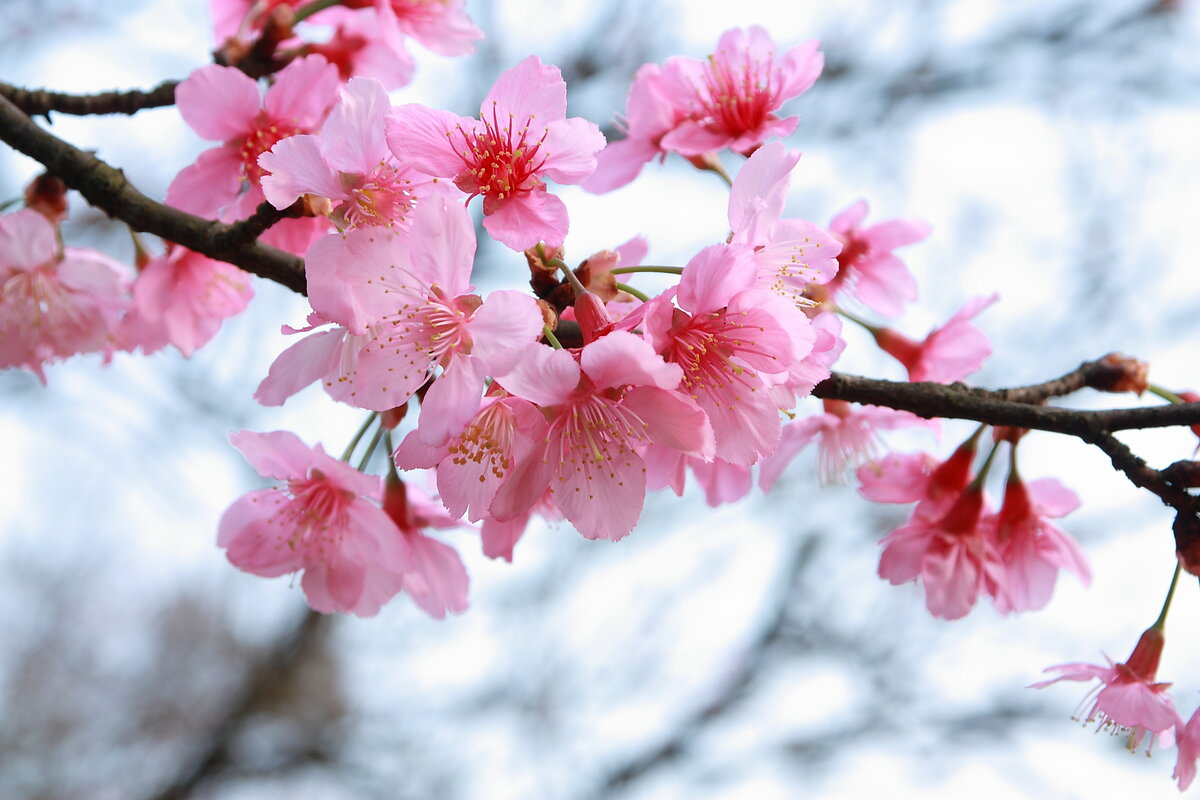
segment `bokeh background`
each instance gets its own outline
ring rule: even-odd
[[[813,454],[801,456],[773,493],[712,511],[699,494],[650,496],[638,530],[618,544],[585,541],[566,525],[533,525],[509,564],[485,560],[472,530],[448,532],[471,572],[471,610],[457,618],[433,622],[401,596],[371,620],[307,616],[298,586],[237,573],[213,544],[219,514],[241,493],[263,484],[225,440],[230,431],[289,429],[338,453],[362,418],[311,388],[280,409],[260,409],[250,395],[308,306],[281,287],[258,280],[253,305],[196,355],[84,357],[48,369],[48,388],[23,371],[0,372],[0,797],[87,800],[234,798],[753,798],[1174,796],[1171,748],[1147,758],[1070,720],[1085,686],[1026,689],[1050,663],[1122,659],[1157,614],[1174,564],[1169,512],[1112,472],[1101,453],[1054,434],[1032,434],[1022,446],[1024,477],[1060,476],[1085,502],[1064,524],[1087,547],[1096,575],[1090,590],[1065,576],[1048,610],[1004,619],[984,605],[954,624],[928,618],[919,586],[891,587],[876,578],[877,541],[907,510],[867,504],[850,485],[819,486]],[[1153,381],[1178,389],[1197,387],[1196,234],[1200,201],[1200,13],[1189,0],[723,2],[468,0],[468,10],[488,37],[474,56],[451,62],[413,46],[418,78],[392,97],[472,114],[496,75],[531,52],[564,70],[571,109],[611,130],[636,67],[677,54],[704,56],[726,28],[762,23],[782,48],[820,38],[828,64],[816,86],[785,109],[804,118],[788,145],[803,151],[787,211],[822,224],[859,196],[871,202],[872,218],[924,217],[935,235],[901,253],[920,281],[921,301],[897,326],[919,337],[975,295],[998,291],[1003,300],[979,318],[996,351],[973,381],[992,388],[1040,381],[1115,349],[1150,360]],[[205,64],[213,41],[204,1],[4,0],[0,80],[76,92],[151,86]],[[572,218],[568,261],[645,234],[653,263],[680,264],[726,234],[724,185],[674,157],[622,190],[600,197],[562,188]],[[160,198],[173,175],[206,147],[169,108],[119,118],[53,118],[53,131],[118,166],[146,193]],[[1161,671],[1186,717],[1200,700],[1200,597],[1189,579],[1177,596]],[[65,237],[131,261],[129,233],[75,198]],[[1184,430],[1121,435],[1156,467],[1191,455],[1196,438]],[[483,237],[475,282],[486,289],[522,283],[522,259]],[[902,370],[851,329],[841,370],[900,379]],[[948,421],[939,436],[902,432],[893,445],[945,454],[974,427]],[[17,196],[38,165],[0,147],[0,200]],[[1067,402],[1088,408],[1136,402],[1133,398],[1080,396]]]

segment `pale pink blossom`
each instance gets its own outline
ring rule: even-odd
[[[319,444],[311,449],[290,432],[257,433],[242,431],[231,435],[230,440],[261,475],[281,482],[275,487],[253,491],[236,501],[221,518],[217,541],[235,567],[259,576],[272,577],[303,571],[301,585],[310,606],[323,613],[338,611],[371,617],[402,588],[403,576],[413,568],[412,546],[380,506],[381,484],[379,477],[366,475],[327,455]]]
[[[841,241],[837,275],[828,285],[833,298],[842,302],[844,295],[852,295],[869,307],[886,316],[898,316],[903,312],[905,304],[917,300],[917,282],[905,265],[893,252],[896,248],[921,241],[931,233],[929,224],[921,220],[891,220],[864,227],[862,223],[868,212],[866,200],[859,200],[835,216],[830,225],[830,232]]]
[[[60,248],[54,226],[40,213],[28,209],[0,216],[0,368],[23,367],[30,369],[45,384],[43,365],[81,353],[104,351],[109,354],[115,345],[114,330],[123,311],[129,306],[129,277],[123,266],[97,251],[75,248]]]
[[[670,59],[664,71],[670,82],[669,95],[689,111],[688,117],[662,138],[660,147],[689,156],[697,156],[727,148],[747,156],[769,138],[790,136],[799,121],[798,117],[779,118],[775,113],[786,102],[810,88],[819,76],[824,66],[824,55],[818,51],[819,42],[812,40],[796,46],[777,59],[775,45],[764,28],[753,26],[747,30],[731,29],[721,36],[714,54],[703,60],[679,57]]]
[[[797,152],[787,150],[781,142],[773,142],[756,150],[742,167],[733,183],[728,206],[728,215],[731,231],[730,242],[750,246],[758,271],[758,284],[790,300],[804,302],[801,298],[809,284],[824,284],[834,280],[838,272],[838,256],[842,246],[836,237],[813,223],[795,218],[782,218],[786,202],[791,173],[801,155]]]
[[[969,321],[1000,298],[995,294],[987,297],[978,297],[971,300],[944,325],[931,331],[922,342],[916,342],[889,328],[874,329],[873,334],[878,345],[904,365],[910,381],[929,381],[943,383],[958,381],[978,370],[992,351],[988,338]]]
[[[354,77],[342,90],[339,101],[317,135],[303,134],[283,139],[258,158],[258,165],[267,173],[260,178],[264,197],[277,208],[285,209],[306,193],[328,198],[334,203],[331,219],[343,230],[374,226],[405,231],[411,226],[410,212],[420,196],[429,193],[432,186],[428,177],[399,166],[384,141],[384,120],[391,106],[384,88],[377,80]]]
[[[306,333],[310,334],[284,350],[271,365],[267,377],[261,382],[254,395],[255,399],[264,406],[281,406],[288,398],[318,380],[333,399],[353,405],[360,391],[365,394],[367,390],[356,381],[358,354],[371,338],[365,334],[353,334],[343,326],[335,325],[324,315],[315,312],[309,315],[309,325],[299,329],[284,325],[281,332],[287,335]]]
[[[1073,572],[1086,587],[1091,581],[1091,572],[1085,555],[1077,542],[1047,519],[1065,516],[1080,505],[1076,494],[1053,478],[1036,479],[1027,485],[1013,472],[1009,477],[1001,510],[988,521],[988,534],[993,540],[1004,567],[1004,580],[993,602],[1000,613],[1036,610],[1045,606],[1052,596],[1059,569]]]
[[[933,424],[909,412],[875,406],[854,406],[844,401],[823,400],[824,412],[796,419],[784,426],[778,447],[762,462],[759,474],[759,487],[767,492],[797,454],[814,440],[818,441],[818,475],[822,484],[840,480],[848,468],[855,468],[878,454],[881,447],[878,430],[908,426],[928,426]]]
[[[419,607],[435,619],[443,619],[447,613],[460,613],[468,609],[468,574],[455,548],[422,533],[426,529],[448,529],[462,526],[418,488],[402,481],[392,471],[385,483],[383,509],[395,524],[409,548],[410,558],[403,576],[403,588]]]
[[[380,411],[403,405],[430,377],[435,377],[423,399],[418,431],[426,444],[439,444],[462,429],[478,408],[486,377],[507,371],[539,337],[544,323],[534,298],[516,291],[496,291],[482,301],[468,284],[475,251],[474,230],[464,207],[441,198],[421,204],[414,212],[413,228],[405,240],[369,229],[323,238],[308,255],[309,293],[314,310],[368,339],[356,356],[352,404]]]
[[[386,130],[387,143],[400,161],[427,175],[451,179],[466,194],[483,196],[484,226],[495,239],[514,249],[523,250],[543,241],[550,246],[561,245],[569,227],[566,207],[560,199],[546,191],[545,176],[561,184],[579,184],[596,168],[595,154],[604,147],[604,138],[595,124],[578,117],[566,118],[566,86],[557,67],[542,64],[536,56],[531,56],[501,75],[481,105],[480,120],[470,119],[415,104],[401,106],[390,113]]]
[[[684,371],[679,390],[693,398],[708,417],[715,436],[715,456],[734,464],[751,465],[775,449],[781,429],[779,407],[769,390],[776,377],[807,355],[813,338],[809,319],[792,305],[755,286],[756,268],[749,248],[735,245],[713,245],[702,250],[685,266],[677,292],[678,308],[664,295],[646,304],[643,321],[645,336],[668,363],[678,364]]]
[[[177,245],[168,245],[166,253],[149,261],[139,274],[133,286],[134,306],[122,321],[118,334],[123,347],[130,350],[139,347],[147,354],[171,344],[187,357],[213,337],[224,319],[239,313],[245,308],[253,294],[249,275],[233,265],[214,260]]]
[[[616,120],[616,128],[624,134],[625,138],[609,143],[597,156],[596,171],[583,181],[582,186],[586,191],[601,194],[620,188],[635,179],[644,165],[657,156],[663,159],[669,151],[661,146],[661,140],[666,134],[688,118],[691,113],[684,100],[671,96],[670,83],[658,65],[648,63],[639,68],[628,94],[625,115]]]
[[[1087,723],[1097,722],[1100,729],[1111,729],[1114,734],[1128,734],[1130,749],[1136,749],[1147,732],[1159,733],[1173,729],[1181,723],[1167,690],[1171,684],[1155,682],[1164,639],[1161,629],[1153,627],[1143,632],[1129,659],[1123,663],[1114,663],[1106,657],[1108,666],[1083,663],[1067,663],[1046,668],[1046,672],[1059,673],[1056,678],[1032,684],[1030,688],[1043,688],[1063,680],[1081,681],[1100,680],[1100,685],[1091,690],[1080,704],[1081,708],[1094,698],[1090,709],[1083,720]]]
[[[544,440],[518,461],[492,501],[491,516],[501,523],[524,514],[548,489],[561,513],[587,538],[617,540],[633,531],[645,499],[646,475],[641,452],[654,442],[703,458],[711,458],[714,446],[712,429],[705,415],[692,400],[672,390],[681,382],[683,369],[663,361],[644,340],[626,331],[614,331],[583,347],[579,353],[542,347],[531,348],[511,373],[497,377],[503,388],[540,406],[550,423]]]
[[[1178,782],[1179,791],[1184,791],[1189,788],[1196,775],[1196,763],[1200,755],[1200,707],[1192,715],[1185,725],[1181,724],[1183,720],[1177,720],[1175,738],[1178,750],[1177,759],[1172,777]]]
[[[464,10],[465,0],[357,0],[356,5],[369,5],[372,1],[378,14],[381,27],[389,33],[393,30],[402,35],[413,38],[426,48],[441,55],[450,56],[466,55],[474,52],[475,42],[484,38],[483,34],[472,22]]]
[[[282,139],[318,129],[337,98],[338,72],[318,55],[296,59],[277,74],[275,81],[262,97],[256,82],[236,68],[211,65],[196,70],[176,88],[176,102],[184,121],[202,138],[223,143],[206,151],[176,176],[167,190],[167,203],[184,211],[229,222],[249,217],[264,199],[260,181],[263,173],[257,159]],[[260,240],[299,254],[329,227],[323,218],[284,219],[264,232]]]
[[[389,91],[408,85],[413,79],[415,63],[404,45],[402,35],[393,30],[381,28],[378,16],[373,8],[350,12],[334,7],[321,15],[333,13],[336,28],[326,41],[306,43],[304,52],[322,56],[337,68],[341,80],[346,83],[355,77],[371,78],[379,81]]]

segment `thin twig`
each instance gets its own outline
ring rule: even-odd
[[[108,91],[94,94],[76,94],[40,89],[27,89],[0,82],[0,95],[7,99],[26,114],[47,116],[52,111],[76,116],[114,114],[132,115],[140,110],[175,105],[175,89],[179,82],[170,79],[149,90]]]

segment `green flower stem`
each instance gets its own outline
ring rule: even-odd
[[[874,335],[878,333],[882,329],[878,326],[873,325],[840,307],[834,307],[834,312],[859,325]]]
[[[648,302],[651,298],[647,295],[639,290],[627,284],[617,282],[616,286],[619,290],[623,291],[639,299],[644,302]]]
[[[978,473],[968,488],[972,490],[982,490],[984,482],[990,469],[994,459],[999,449],[1000,442],[994,442],[985,460]]]
[[[293,19],[293,24],[298,23],[319,12],[341,4],[341,0],[313,0],[315,1],[297,10]]]
[[[631,266],[614,268],[610,272],[615,275],[620,274],[653,273],[677,275],[682,275],[684,268],[669,266]]]
[[[1165,623],[1181,571],[1181,563],[1177,560],[1170,586],[1159,616],[1152,628],[1162,632],[1165,626]]]
[[[1173,404],[1182,404],[1188,402],[1177,394],[1157,385],[1151,383],[1147,385],[1147,390],[1151,393]]]
[[[348,463],[356,447],[370,426],[378,416],[377,412],[371,412],[353,437],[341,456],[340,460]]]
[[[543,332],[544,337],[548,340],[554,349],[563,349],[562,345],[548,325],[544,325]]]
[[[384,433],[384,429],[381,424],[376,430],[365,451],[362,458],[359,463],[357,469],[361,472],[365,472],[370,460]]]

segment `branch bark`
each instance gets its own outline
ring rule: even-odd
[[[142,110],[173,105],[175,101],[175,89],[179,82],[174,80],[164,82],[149,90],[111,91],[93,94],[75,94],[37,89],[28,89],[0,83],[0,94],[23,112],[31,116],[37,115],[46,116],[52,111],[76,116],[115,114],[132,115]]]

